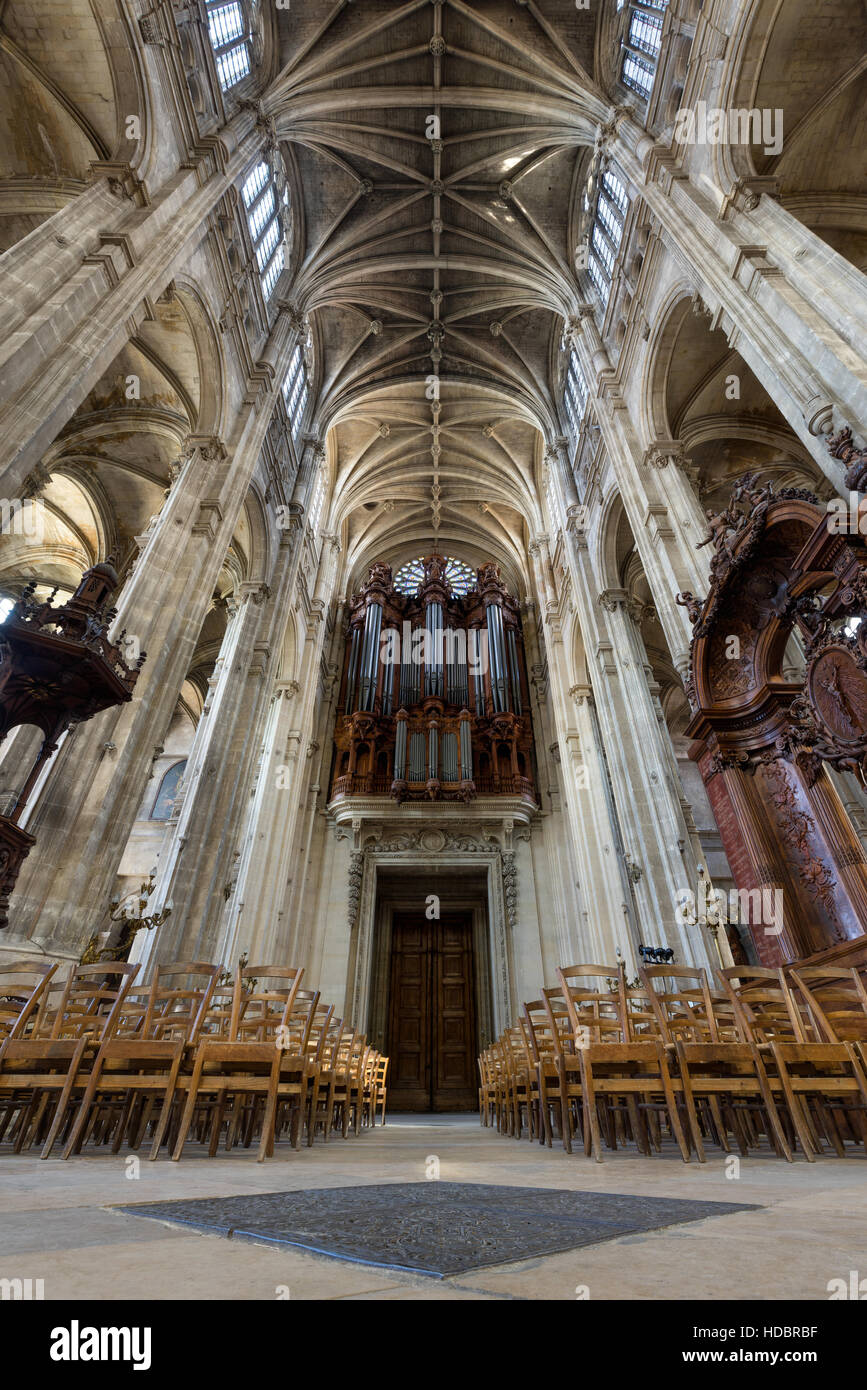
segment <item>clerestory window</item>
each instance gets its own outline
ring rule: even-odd
[[[235,86],[251,72],[251,56],[250,33],[245,11],[237,0],[206,0],[209,39],[214,53],[218,78],[222,90],[226,91]]]
[[[242,184],[242,198],[247,214],[249,231],[255,252],[262,290],[265,300],[270,299],[285,263],[285,230],[288,211],[288,191],[280,198],[276,178],[269,162],[260,159]]]
[[[603,304],[607,304],[613,275],[614,263],[621,244],[624,223],[629,201],[625,188],[621,182],[610,170],[606,170],[600,179],[587,259],[587,269]]]
[[[621,78],[625,85],[647,101],[652,90],[660,48],[663,16],[668,0],[641,0],[630,5],[627,28],[622,40],[623,54],[621,69]]]

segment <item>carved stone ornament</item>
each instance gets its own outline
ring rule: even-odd
[[[845,427],[834,436],[828,439],[827,446],[832,457],[842,462],[846,468],[845,481],[847,489],[857,491],[867,491],[867,449],[859,448],[853,444],[851,428]]]

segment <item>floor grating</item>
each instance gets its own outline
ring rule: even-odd
[[[757,1205],[591,1192],[429,1181],[266,1193],[126,1205],[119,1209],[131,1215],[191,1226],[202,1231],[272,1242],[359,1263],[441,1277],[560,1252],[625,1236],[742,1211],[761,1210]]]

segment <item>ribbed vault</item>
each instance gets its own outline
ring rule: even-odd
[[[595,18],[567,0],[546,4],[544,16],[533,3],[410,0],[409,4],[338,4],[324,19],[318,6],[279,10],[283,67],[263,101],[294,166],[302,244],[292,299],[314,324],[319,392],[317,427],[332,430],[331,455],[335,463],[334,524],[345,524],[353,561],[377,547],[386,528],[393,546],[417,552],[420,538],[497,551],[519,569],[526,529],[538,529],[539,430],[550,438],[560,432],[552,378],[562,326],[581,303],[574,267],[574,211],[580,158],[611,110],[590,78]],[[438,401],[429,379],[438,375]]]

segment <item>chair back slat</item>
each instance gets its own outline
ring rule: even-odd
[[[58,1008],[51,1010],[40,1011],[39,1035],[53,1040],[90,1038],[99,1041],[111,1036],[121,1012],[126,994],[139,970],[139,963],[100,962],[86,965],[76,964],[71,967]]]
[[[641,966],[639,974],[658,1020],[662,1040],[669,1046],[679,1041],[695,1043],[720,1041],[707,974],[703,968],[688,968],[670,965]]]
[[[604,1042],[627,1041],[628,1026],[626,1019],[625,981],[622,967],[597,964],[584,964],[558,968],[556,972],[569,1013],[571,1025],[577,1044],[584,1038],[592,1044]]]
[[[806,1007],[800,1009],[786,981],[782,970],[769,967],[737,966],[716,971],[733,1005],[746,1040],[754,1043],[791,1042],[802,1043],[815,1040],[815,1032]]]
[[[40,1003],[47,995],[48,984],[58,967],[55,962],[40,960],[19,959],[3,964],[0,968],[0,1040],[24,1037],[29,1027],[35,1027]]]
[[[854,1042],[867,1042],[867,987],[856,968],[814,966],[791,968],[790,977],[811,1015],[821,1040],[831,1043]]]

